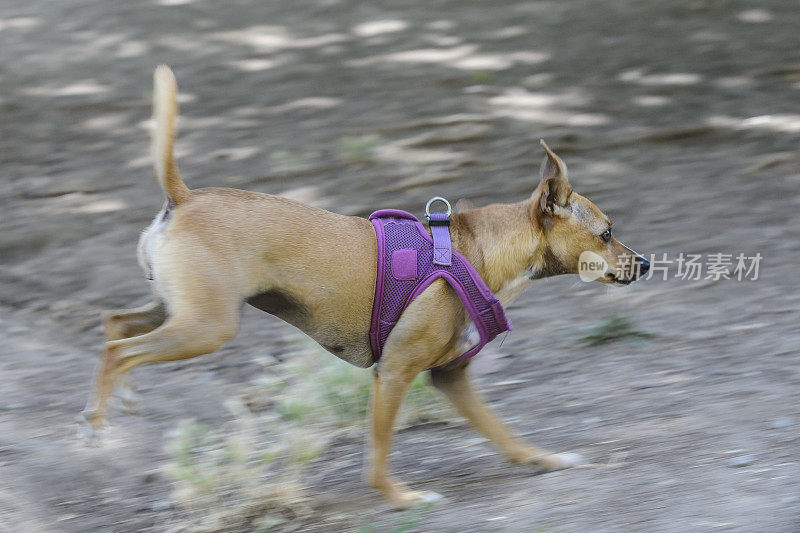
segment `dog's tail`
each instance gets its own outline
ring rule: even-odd
[[[154,82],[153,120],[155,125],[152,141],[152,148],[155,170],[160,185],[169,199],[178,204],[187,200],[191,194],[190,190],[181,179],[174,155],[173,145],[175,134],[175,124],[178,111],[177,94],[177,84],[173,73],[167,65],[160,65],[154,71]]]

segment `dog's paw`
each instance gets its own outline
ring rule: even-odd
[[[566,452],[564,453],[541,455],[531,457],[526,462],[537,467],[541,473],[550,472],[571,468],[586,464],[586,460],[579,454]]]
[[[101,447],[106,431],[106,426],[97,426],[92,423],[94,413],[90,411],[84,411],[77,415],[75,420],[76,424],[76,435],[79,441],[89,447]]]
[[[394,502],[396,509],[401,510],[424,505],[432,505],[443,500],[443,496],[435,492],[427,491],[409,491],[400,495]]]
[[[549,456],[551,460],[551,471],[571,468],[583,465],[587,463],[586,459],[582,456],[576,453],[564,452],[566,453],[552,454]]]
[[[429,491],[421,491],[417,493],[416,500],[421,504],[431,504],[439,502],[445,498],[442,495],[435,492]]]

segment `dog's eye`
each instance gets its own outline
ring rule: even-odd
[[[600,235],[602,239],[606,242],[609,242],[611,239],[612,233],[610,228],[604,232]]]

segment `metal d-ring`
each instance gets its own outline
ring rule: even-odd
[[[452,208],[448,200],[441,196],[437,196],[430,199],[427,203],[425,209],[426,218],[430,220],[430,208],[433,203],[437,201],[441,201],[446,205],[447,209],[447,217],[449,218],[452,213]]]

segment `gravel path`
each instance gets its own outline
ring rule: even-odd
[[[800,338],[797,288],[800,138],[800,10],[791,2],[738,0],[503,2],[444,1],[410,2],[331,0],[286,2],[200,1],[120,2],[5,0],[0,10],[0,336],[0,531],[163,531],[180,526],[180,511],[172,508],[172,483],[163,475],[165,434],[186,417],[217,427],[229,419],[224,400],[240,395],[263,359],[298,334],[272,317],[246,310],[241,334],[220,352],[194,361],[136,369],[142,415],[116,415],[105,446],[89,449],[76,440],[72,421],[85,402],[101,341],[98,310],[143,304],[149,291],[135,262],[135,242],[161,203],[147,151],[152,66],[168,62],[176,72],[184,99],[178,148],[183,174],[190,187],[224,185],[291,196],[334,211],[363,215],[383,206],[419,212],[430,196],[467,197],[477,204],[523,199],[535,186],[541,136],[566,159],[574,186],[613,217],[619,237],[644,252],[763,255],[758,281],[706,280],[653,279],[619,291],[562,278],[540,281],[509,310],[516,331],[475,369],[489,402],[531,441],[554,450],[582,453],[593,466],[544,476],[506,464],[462,422],[414,426],[399,433],[393,458],[398,475],[417,487],[443,493],[446,501],[409,519],[415,531],[680,532],[691,531],[792,532],[800,530]],[[281,526],[286,530],[357,531],[372,523],[387,531],[409,516],[394,513],[360,482],[361,437],[343,437],[324,449],[307,478],[314,517]],[[585,347],[578,341],[611,316],[623,317],[649,335]]]

